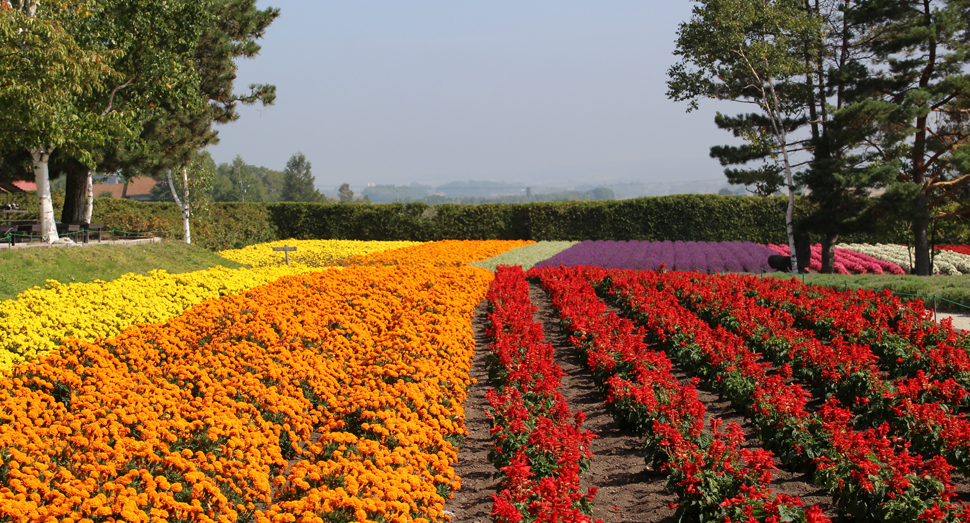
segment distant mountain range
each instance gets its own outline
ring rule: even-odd
[[[516,201],[544,201],[568,199],[621,199],[678,194],[714,194],[728,192],[744,194],[744,187],[729,186],[724,179],[714,180],[691,180],[675,182],[615,182],[568,184],[531,184],[524,182],[499,182],[483,180],[455,181],[436,186],[417,183],[406,185],[372,184],[364,187],[350,187],[360,196],[366,196],[374,203],[425,201],[432,203],[442,203],[452,201],[460,201],[464,203],[483,203],[493,201],[511,202]]]

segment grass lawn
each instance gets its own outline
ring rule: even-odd
[[[911,275],[850,275],[828,274],[808,274],[803,276],[806,284],[830,287],[838,289],[862,287],[877,290],[890,289],[904,299],[911,299],[916,295],[921,298],[928,307],[933,307],[933,295],[943,299],[938,300],[938,310],[966,314],[970,313],[970,275],[944,275],[923,277]],[[766,273],[765,276],[774,277],[795,277],[802,279],[803,275],[796,275],[781,273]]]
[[[90,245],[83,247],[11,249],[0,252],[0,300],[15,298],[17,294],[34,286],[44,286],[46,280],[51,279],[64,283],[89,282],[97,279],[112,280],[126,273],[146,274],[150,270],[163,269],[171,273],[181,273],[204,269],[220,265],[229,268],[237,268],[245,266],[221,257],[205,248],[176,241],[136,245]]]

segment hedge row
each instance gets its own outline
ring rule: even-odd
[[[228,203],[212,204],[209,218],[192,222],[193,241],[210,249],[236,248],[251,244],[287,238],[308,239],[404,240],[427,241],[442,239],[622,240],[749,241],[760,243],[787,243],[783,215],[764,199],[752,197],[705,195],[676,195],[612,201],[586,201],[471,205],[445,204],[434,206],[423,203],[392,204]],[[144,202],[97,197],[93,221],[105,223],[106,228],[124,231],[168,230],[173,238],[182,239],[181,215],[174,203]],[[847,236],[841,241],[872,242],[906,242],[906,230],[895,226],[876,234]]]

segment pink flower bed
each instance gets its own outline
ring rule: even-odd
[[[840,274],[882,274],[889,273],[897,275],[904,275],[905,271],[897,264],[845,249],[835,248],[835,271]],[[811,248],[810,270],[821,271],[821,244],[815,244]],[[767,244],[769,248],[782,255],[789,256],[790,252],[789,246],[785,245]]]

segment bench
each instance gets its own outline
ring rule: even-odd
[[[89,235],[96,232],[98,237],[98,243],[101,243],[102,239],[102,232],[104,227],[104,223],[81,223],[80,226],[81,230],[83,233],[84,238],[83,242],[88,244],[89,240]]]
[[[60,223],[59,221],[56,225],[56,231],[59,236],[76,236],[82,233],[80,224]],[[32,237],[41,235],[43,230],[42,225],[38,223],[29,224],[16,226],[17,230],[20,234],[26,234]],[[28,237],[26,242],[28,242],[32,239]]]

